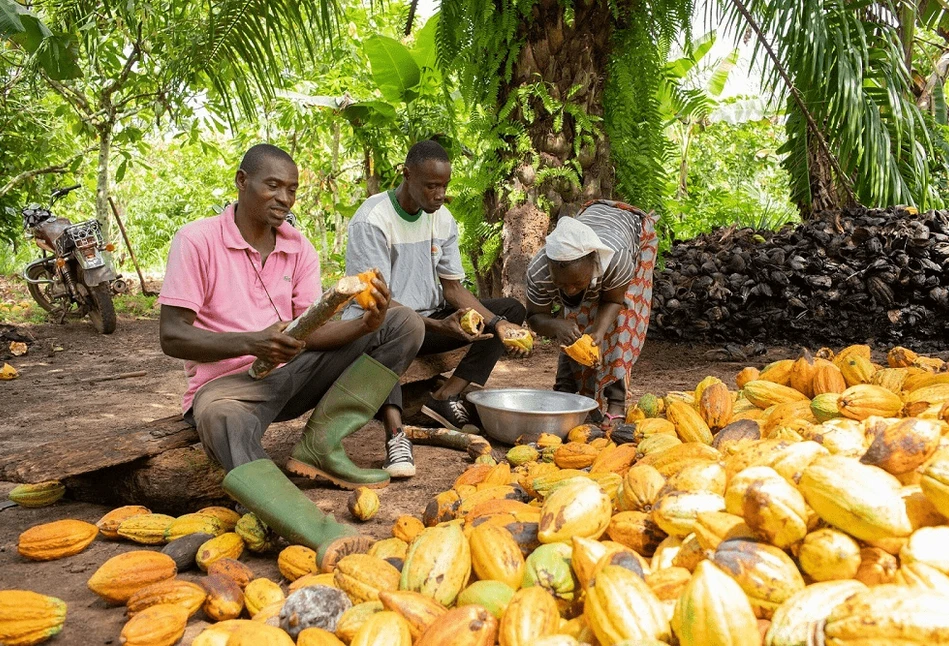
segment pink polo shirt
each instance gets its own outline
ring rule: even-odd
[[[234,203],[219,215],[190,223],[181,228],[172,241],[163,284],[158,302],[163,305],[186,308],[196,313],[194,326],[216,332],[237,332],[260,331],[279,320],[290,321],[322,295],[318,255],[312,245],[299,231],[286,224],[278,227],[275,248],[262,268],[260,254],[244,240],[234,221]],[[183,399],[183,413],[190,409],[196,390],[214,378],[247,370],[256,357],[247,355],[209,363],[185,361],[188,387]]]

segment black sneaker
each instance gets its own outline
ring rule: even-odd
[[[445,427],[458,432],[467,424],[471,423],[471,416],[464,402],[460,396],[452,396],[445,400],[437,400],[430,396],[427,402],[421,409],[422,413],[440,423]]]
[[[405,478],[414,476],[416,472],[412,444],[401,428],[386,442],[386,459],[382,467],[393,478]]]

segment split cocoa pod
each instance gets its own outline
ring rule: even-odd
[[[533,347],[533,337],[530,331],[524,328],[506,331],[501,340],[504,345],[511,347],[520,348],[528,352],[532,351]]]
[[[587,334],[583,334],[579,339],[569,346],[561,346],[561,349],[573,360],[585,366],[592,367],[600,362],[600,351],[598,346],[594,344],[591,336]]]
[[[369,309],[374,300],[371,294],[372,285],[371,283],[372,279],[377,277],[381,279],[381,275],[377,269],[374,268],[358,274],[357,277],[367,286],[355,295],[354,301],[363,309]]]
[[[473,335],[479,335],[483,333],[484,329],[484,318],[480,313],[473,309],[468,309],[461,317],[459,324],[466,333]]]

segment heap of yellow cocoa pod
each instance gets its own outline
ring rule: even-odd
[[[873,363],[868,346],[854,346],[740,371],[734,387],[710,376],[692,391],[643,396],[627,413],[626,421],[606,433],[591,425],[577,426],[563,439],[549,434],[510,449],[503,458],[482,455],[417,517],[402,516],[369,553],[345,556],[333,572],[319,573],[312,549],[291,545],[277,555],[283,583],[257,577],[239,558],[243,546],[259,552],[273,548],[272,537],[251,514],[240,518],[217,507],[176,519],[129,507],[111,512],[97,524],[100,535],[154,544],[200,531],[216,536],[198,548],[197,564],[208,573],[196,585],[176,575],[174,550],[167,556],[145,549],[110,558],[91,578],[88,586],[109,603],[125,604],[131,617],[123,632],[123,643],[156,646],[177,644],[191,615],[199,611],[214,623],[191,642],[196,646],[286,645],[556,646],[642,644],[802,646],[821,643],[837,646],[949,643],[949,412],[949,375],[943,362],[896,347],[887,354],[887,366]],[[14,607],[20,608],[20,629],[47,636],[63,624],[65,605],[47,596],[0,591],[0,643]],[[19,548],[28,558],[56,558],[76,553],[95,538],[95,526],[66,525],[27,530]]]

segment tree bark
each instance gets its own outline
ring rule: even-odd
[[[99,135],[99,147],[97,167],[96,212],[96,218],[101,226],[103,235],[106,241],[111,241],[110,231],[109,204],[108,200],[110,192],[110,170],[109,165],[113,135],[113,123],[106,121],[96,127]]]
[[[609,142],[605,135],[577,155],[573,143],[580,134],[572,116],[562,113],[562,128],[557,129],[558,114],[549,114],[536,96],[529,105],[534,117],[518,108],[510,118],[523,122],[536,152],[531,158],[521,159],[513,175],[502,183],[527,198],[514,203],[506,194],[492,191],[485,196],[486,223],[503,223],[501,255],[494,267],[480,273],[478,280],[481,295],[523,296],[525,271],[531,257],[542,247],[546,234],[559,217],[575,214],[585,201],[600,197],[613,198],[613,177],[609,157]],[[607,2],[579,3],[574,6],[574,20],[569,24],[564,21],[563,5],[555,0],[540,0],[534,7],[534,19],[522,26],[526,39],[514,68],[511,80],[500,89],[498,103],[501,107],[517,89],[540,81],[555,101],[572,103],[594,117],[603,116],[602,100],[613,23]],[[558,176],[538,181],[538,172],[544,169],[563,169],[574,162],[580,167],[580,186]]]

